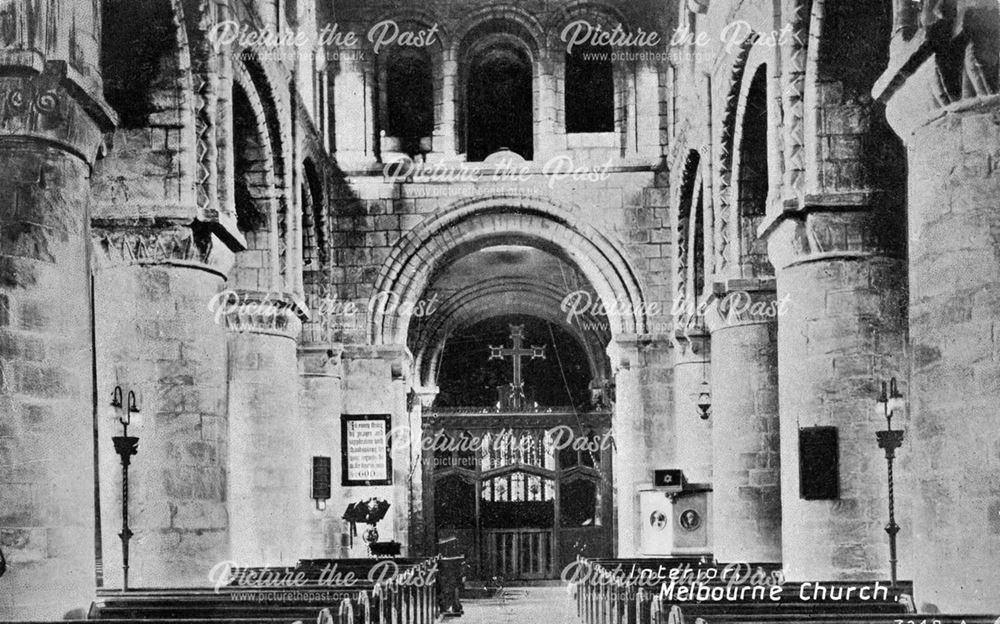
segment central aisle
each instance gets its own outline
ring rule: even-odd
[[[579,620],[576,616],[576,604],[570,597],[566,587],[517,587],[505,589],[500,598],[463,601],[464,615],[458,618],[445,620],[454,624],[579,624]]]

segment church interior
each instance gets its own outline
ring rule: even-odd
[[[615,624],[719,623],[993,624],[1000,616],[1000,7],[990,0],[0,0],[0,622],[105,619],[142,623],[338,624],[533,621]],[[474,612],[513,586],[537,597],[531,612]],[[558,609],[530,592],[537,587],[559,597]]]

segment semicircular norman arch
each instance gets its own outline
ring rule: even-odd
[[[607,312],[612,336],[646,333],[648,327],[645,297],[636,272],[618,244],[601,232],[576,217],[568,210],[542,199],[511,196],[461,202],[431,215],[396,243],[376,280],[369,320],[369,337],[373,344],[405,344],[411,317],[404,312],[412,307],[428,285],[436,267],[457,248],[472,252],[495,244],[524,244],[551,251],[573,264],[590,283]],[[375,297],[379,292],[392,295]]]

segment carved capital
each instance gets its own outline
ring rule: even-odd
[[[305,377],[327,377],[340,379],[342,375],[341,358],[343,349],[341,345],[331,347],[311,345],[312,346],[300,346],[298,352],[299,374]]]
[[[343,357],[347,359],[379,359],[389,363],[390,381],[409,381],[414,359],[409,349],[401,345],[357,345],[345,345]]]
[[[703,326],[697,330],[684,333],[678,332],[673,339],[676,350],[674,364],[706,363],[710,361],[711,351],[710,335]]]
[[[905,140],[918,128],[938,117],[943,111],[958,110],[979,106],[1000,95],[1000,45],[995,34],[1000,25],[1000,14],[973,3],[954,0],[924,0],[921,13],[920,29],[908,37],[901,33],[891,48],[889,65],[873,89],[874,96],[886,106],[886,116],[896,133]]]
[[[411,390],[415,393],[417,399],[424,410],[428,410],[432,407],[433,403],[440,391],[439,387],[435,386],[415,387]]]
[[[234,256],[227,246],[220,244],[206,225],[198,221],[185,224],[170,220],[148,219],[129,220],[109,219],[95,219],[93,223],[92,238],[99,267],[113,267],[134,265],[166,265],[183,266],[213,272],[225,278],[234,261]]]
[[[273,293],[250,291],[229,290],[219,294],[211,303],[212,310],[217,316],[223,318],[227,329],[232,332],[271,335],[296,339],[301,331],[303,321],[308,319],[308,313],[303,303],[286,293]]]
[[[756,324],[773,323],[782,314],[786,306],[782,306],[777,300],[774,279],[762,280],[730,280],[726,282],[717,282],[714,286],[714,292],[706,312],[706,325],[712,334],[728,328]]]
[[[644,365],[642,354],[645,341],[639,335],[623,335],[612,341],[608,346],[606,351],[611,363],[612,370],[616,373],[638,369]]]
[[[778,271],[800,263],[835,258],[852,258],[878,256],[902,257],[905,249],[905,232],[898,222],[882,210],[866,207],[854,207],[808,206],[803,210],[783,213],[780,217],[768,226],[764,234],[768,242],[768,251],[771,262]]]
[[[94,97],[68,76],[69,69],[64,62],[50,62],[45,64],[43,72],[37,74],[0,76],[0,140],[35,140],[55,145],[77,156],[89,164],[93,164],[103,140],[103,132],[112,129],[116,120],[113,112],[102,99]]]

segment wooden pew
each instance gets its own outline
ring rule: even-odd
[[[665,618],[653,624],[838,624],[1000,624],[1000,617],[990,615],[972,614],[941,614],[919,613],[893,614],[867,613],[811,613],[807,615],[783,613],[773,614],[736,614],[732,613],[711,615],[701,611],[696,605],[682,607],[674,605]]]
[[[236,577],[235,581],[216,588],[190,589],[131,589],[127,591],[100,590],[89,612],[89,619],[144,621],[240,622],[253,620],[266,624],[286,624],[297,621],[308,624],[318,620],[341,624],[431,624],[436,618],[437,589],[436,584],[437,558],[421,560],[406,560],[390,568],[382,566],[374,579],[367,573],[382,560],[329,560],[354,574],[350,577],[340,577],[339,584],[322,584],[319,574],[327,566],[326,560],[319,566],[308,564],[275,570],[273,576],[266,578],[249,573]],[[295,583],[287,587],[273,586],[276,579]],[[244,569],[252,572],[264,569]]]
[[[727,581],[731,578],[773,580],[781,567],[776,563],[757,563],[737,565],[720,564],[699,558],[586,559],[578,556],[576,567],[568,580],[570,593],[576,598],[578,616],[587,624],[602,624],[619,617],[630,623],[648,621],[652,601],[664,582],[690,580],[705,582],[722,579]]]
[[[723,564],[679,559],[647,559],[643,560],[593,560],[580,562],[583,582],[571,583],[571,591],[576,594],[579,614],[584,624],[662,624],[673,606],[696,606],[700,615],[712,616],[781,614],[802,617],[820,613],[837,614],[864,613],[871,615],[904,614],[913,610],[907,598],[912,594],[912,584],[902,582],[894,589],[886,582],[862,584],[841,582],[807,583],[784,583],[775,564],[752,564],[743,567],[739,573]],[[657,570],[657,576],[643,575],[642,570]],[[824,590],[815,594],[810,593],[818,585]],[[857,591],[862,586],[867,586],[866,592]]]
[[[592,576],[586,582],[571,583],[570,589],[578,599],[578,613],[585,624],[811,624],[815,622],[822,624],[1000,624],[1000,618],[993,615],[967,614],[924,614],[914,612],[911,582],[901,582],[894,588],[886,581],[864,583],[836,581],[810,582],[784,582],[770,586],[732,584],[719,573],[709,573],[715,564],[699,561],[686,568],[686,560],[665,559],[625,560],[603,559],[580,562],[584,570]],[[668,571],[674,581],[660,584],[659,590],[650,587],[636,570]],[[778,571],[774,564],[758,564],[757,580],[768,579],[768,573]]]
[[[334,618],[337,624],[405,621],[416,624],[434,621],[437,613],[437,564],[439,557],[429,559],[325,559],[301,560],[296,567],[279,570],[278,575],[285,573],[298,573],[297,580],[307,583],[320,583],[324,575],[328,580],[333,571],[341,581],[349,581],[355,593],[342,599],[334,613],[331,609],[322,616]],[[234,572],[233,587],[253,586],[254,572],[261,569],[248,568]]]

